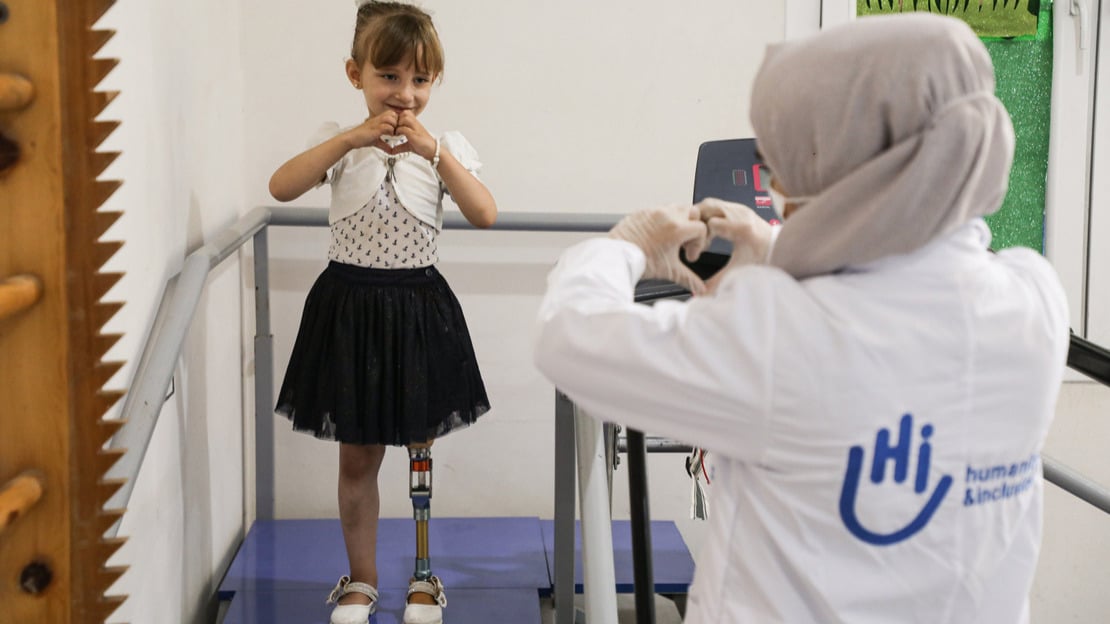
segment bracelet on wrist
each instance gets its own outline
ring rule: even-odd
[[[440,161],[440,139],[436,139],[434,154],[431,163],[434,170],[438,170],[438,165]]]

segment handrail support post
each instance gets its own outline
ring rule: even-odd
[[[256,518],[272,520],[275,516],[275,483],[273,396],[274,392],[273,367],[273,336],[270,323],[270,288],[268,254],[268,228],[262,228],[253,236],[255,306],[254,369],[255,378],[254,397],[254,435]]]

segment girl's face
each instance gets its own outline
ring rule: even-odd
[[[417,116],[424,110],[430,96],[432,83],[436,76],[417,71],[413,59],[409,57],[397,65],[388,67],[374,67],[368,59],[360,68],[352,58],[347,61],[347,74],[353,86],[362,91],[371,117],[379,115],[391,109],[400,114],[407,109]]]

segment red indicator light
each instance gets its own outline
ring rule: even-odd
[[[765,187],[764,172],[765,166],[758,164],[752,166],[753,171],[755,191],[760,192],[767,192],[770,190]]]

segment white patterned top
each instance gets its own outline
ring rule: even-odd
[[[398,200],[392,181],[387,178],[369,202],[353,214],[332,224],[328,258],[334,261],[363,267],[389,269],[419,268],[435,264],[438,260],[435,228],[422,222],[406,210]]]

